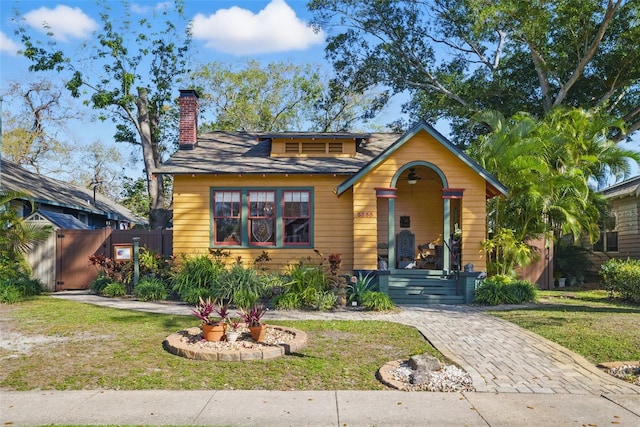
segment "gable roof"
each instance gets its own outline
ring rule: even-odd
[[[421,131],[425,131],[429,134],[438,142],[478,174],[499,193],[507,195],[509,190],[502,184],[491,174],[472,159],[465,153],[454,145],[446,138],[434,128],[422,120],[414,126],[376,157],[370,161],[368,165],[346,180],[337,187],[337,195],[341,194],[356,183],[371,170],[383,162],[403,145]]]
[[[71,209],[90,214],[102,216],[109,220],[126,221],[144,225],[147,221],[135,215],[127,208],[97,193],[94,203],[92,190],[77,186],[29,171],[12,162],[2,160],[0,172],[1,189],[25,192],[29,194],[35,203],[63,208]]]
[[[392,144],[401,135],[389,133],[374,133],[370,134],[342,133],[338,134],[289,132],[277,133],[215,132],[199,135],[197,145],[191,150],[179,150],[159,168],[153,173],[178,174],[252,174],[275,173],[302,174],[324,174],[353,175]],[[310,137],[317,138],[352,138],[359,141],[355,157],[271,157],[271,146],[272,138],[290,138]]]
[[[600,193],[608,199],[629,197],[633,196],[636,197],[640,196],[640,176],[636,176],[626,180],[619,183],[614,184],[600,191]]]
[[[406,142],[423,130],[430,134],[441,144],[482,177],[497,194],[508,194],[508,189],[491,174],[454,145],[430,125],[422,121],[404,134],[392,133],[373,133],[369,134],[355,133],[314,133],[292,132],[273,133],[213,132],[200,135],[194,148],[189,150],[180,150],[152,173],[167,174],[255,174],[276,173],[299,174],[326,174],[345,175],[349,177],[337,189],[337,195],[341,194],[353,185],[373,168],[385,160]],[[357,144],[355,157],[271,157],[271,146],[272,138],[290,138],[353,138]]]
[[[92,229],[90,227],[78,219],[71,215],[62,213],[54,212],[43,210],[39,210],[34,213],[28,217],[28,220],[35,221],[41,220],[41,218],[47,219],[51,223],[58,228],[65,229]]]

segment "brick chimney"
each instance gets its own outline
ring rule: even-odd
[[[197,145],[198,120],[199,106],[198,95],[195,90],[180,90],[179,105],[180,116],[179,131],[179,150],[193,150]]]

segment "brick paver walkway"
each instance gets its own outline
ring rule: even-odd
[[[286,311],[269,311],[264,319],[298,320],[312,319],[323,320],[329,319],[356,320],[386,320],[416,327],[440,352],[457,363],[470,374],[477,391],[507,393],[581,394],[586,395],[617,394],[640,394],[640,387],[631,385],[604,373],[582,357],[554,343],[511,323],[486,314],[477,308],[468,306],[402,306],[400,311],[392,313],[379,313],[346,311],[326,312]],[[101,305],[147,311],[190,315],[190,307],[182,305],[143,303],[135,301],[123,301],[88,295],[77,295],[53,294],[53,296]]]

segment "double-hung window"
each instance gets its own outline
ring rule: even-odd
[[[223,246],[262,247],[266,246],[282,248],[311,246],[313,242],[313,209],[312,205],[313,193],[311,189],[274,189],[270,188],[250,189],[214,189],[212,191],[213,204],[212,209],[213,224],[212,237],[212,246]]]
[[[618,240],[617,219],[617,212],[610,212],[601,219],[602,223],[600,229],[600,238],[593,246],[593,250],[599,252],[619,252]]]
[[[241,193],[238,191],[216,191],[214,195],[214,240],[215,244],[231,245],[241,245]]]
[[[282,214],[284,237],[284,246],[304,244],[308,245],[310,241],[310,194],[308,191],[283,191],[283,216]]]

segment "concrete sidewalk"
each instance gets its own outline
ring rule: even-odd
[[[123,391],[101,391],[64,391],[0,392],[0,420],[4,426],[69,425],[83,425],[108,424],[114,425],[269,426],[322,426],[345,427],[370,426],[601,426],[609,425],[640,426],[640,396],[574,396],[562,394],[429,393],[425,392],[373,391]]]
[[[604,374],[579,355],[514,325],[485,314],[479,309],[466,306],[404,306],[399,312],[382,314],[347,311],[324,313],[296,311],[267,313],[266,319],[323,319],[386,320],[415,326],[439,350],[470,373],[478,393],[440,393],[385,391],[232,391],[225,390],[181,391],[156,390],[138,391],[93,390],[89,391],[40,391],[20,392],[0,391],[0,423],[14,426],[82,424],[189,425],[240,426],[520,426],[610,425],[640,426],[640,388]],[[183,304],[149,303],[112,299],[74,292],[55,294],[51,296],[116,308],[189,315],[192,307]]]

